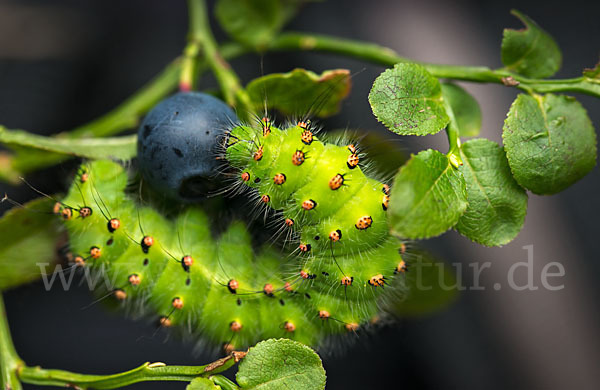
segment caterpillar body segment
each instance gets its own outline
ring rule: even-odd
[[[256,254],[252,248],[250,236],[243,222],[234,222],[216,240],[211,231],[211,221],[199,206],[189,206],[168,219],[151,207],[140,204],[126,191],[128,176],[124,168],[113,162],[100,160],[83,165],[87,180],[75,180],[67,195],[56,208],[60,219],[65,208],[73,209],[71,218],[64,220],[69,236],[71,252],[76,266],[88,268],[97,277],[99,294],[117,300],[135,316],[153,317],[160,326],[179,328],[214,346],[230,348],[245,348],[267,338],[290,338],[315,347],[321,346],[330,335],[349,333],[348,324],[365,324],[378,313],[379,288],[364,284],[371,272],[382,273],[379,268],[362,262],[364,251],[351,259],[350,253],[340,257],[343,273],[329,258],[310,252],[300,257],[291,257],[269,247]],[[346,274],[355,276],[352,283],[342,286],[341,281]],[[82,218],[76,210],[89,207],[89,214]],[[277,157],[266,149],[263,158]],[[359,265],[366,271],[358,272]],[[377,253],[383,255],[381,248]]]
[[[309,127],[304,121],[283,131],[270,123],[270,133],[262,132],[263,121],[260,126],[237,126],[230,131],[224,155],[232,166],[238,170],[239,185],[252,188],[260,199],[269,199],[266,206],[281,212],[284,227],[296,232],[298,251],[301,261],[301,274],[322,321],[334,319],[349,325],[352,330],[377,315],[382,302],[402,293],[402,278],[398,278],[396,270],[402,259],[398,249],[403,244],[389,234],[386,217],[389,186],[364,174],[359,164],[359,155],[356,146],[324,143],[312,133],[308,136]],[[262,159],[253,158],[259,149]]]

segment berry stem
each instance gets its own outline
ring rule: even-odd
[[[18,377],[17,372],[23,364],[22,360],[18,356],[12,340],[8,323],[3,299],[0,293],[0,389],[20,390],[22,387]]]
[[[207,13],[207,8],[204,0],[188,0],[188,7],[190,15],[190,42],[195,42],[199,43],[209,68],[211,69],[217,80],[225,97],[225,101],[231,106],[239,108],[238,115],[244,120],[253,111],[253,107],[250,99],[246,91],[241,85],[240,81],[237,75],[221,53],[218,47],[211,30]]]

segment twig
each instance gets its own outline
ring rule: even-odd
[[[229,355],[205,366],[179,366],[175,365],[169,366],[163,363],[145,363],[138,367],[125,372],[108,375],[92,375],[80,374],[62,370],[46,369],[38,367],[23,367],[18,370],[19,378],[22,382],[32,384],[47,386],[57,386],[84,389],[92,388],[97,389],[114,389],[140,382],[149,381],[179,381],[188,382],[198,377],[211,377],[230,368],[245,356],[245,352],[233,352]]]
[[[532,91],[540,93],[557,92],[574,92],[586,94],[600,98],[600,81],[581,77],[566,79],[543,80],[527,78],[503,69],[494,70],[481,66],[462,66],[421,63],[434,77],[475,82],[494,83],[517,87],[528,92]],[[323,35],[289,32],[281,34],[269,44],[268,50],[275,51],[303,50],[327,52],[356,58],[381,65],[390,66],[400,62],[417,62],[397,55],[393,49],[374,44]],[[507,80],[512,80],[508,84]]]
[[[12,341],[3,299],[0,293],[0,388],[3,390],[20,390],[22,387],[17,375],[17,371],[23,364],[22,360],[18,356]]]
[[[253,106],[248,94],[242,86],[238,77],[220,52],[210,28],[205,1],[203,0],[188,0],[188,7],[190,14],[190,41],[194,41],[199,42],[204,55],[205,60],[217,79],[225,98],[225,101],[230,105],[238,108],[238,116],[247,117],[253,110]]]

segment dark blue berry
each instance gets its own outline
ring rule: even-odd
[[[138,131],[138,161],[143,180],[150,184],[154,190],[166,195],[170,198],[182,201],[193,201],[202,199],[219,188],[222,182],[218,176],[219,171],[223,168],[223,162],[217,158],[226,133],[238,120],[231,108],[216,98],[203,93],[187,92],[174,95],[162,101],[151,110],[144,119]]]

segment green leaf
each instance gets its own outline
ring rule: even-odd
[[[108,158],[120,160],[128,160],[136,156],[137,149],[137,135],[117,137],[95,138],[87,138],[77,139],[71,138],[49,137],[32,134],[22,130],[9,130],[0,126],[0,142],[10,147],[24,147],[69,155],[89,158],[94,159],[101,159]]]
[[[439,81],[433,76],[421,65],[410,63],[400,63],[385,71],[375,80],[369,95],[369,101],[374,115],[390,130],[401,135],[424,135],[437,133],[448,124],[449,118],[444,107],[441,87]]]
[[[402,238],[416,239],[432,237],[443,233],[456,224],[467,207],[465,182],[461,173],[451,165],[448,158],[438,151],[429,149],[411,157],[407,164],[402,167],[395,178],[390,195],[390,202],[388,211],[390,227],[393,234]]]
[[[525,191],[513,178],[504,150],[493,141],[485,139],[474,139],[463,144],[461,148],[461,157],[464,165],[460,168],[466,183],[468,205],[466,213],[459,220],[456,229],[471,240],[487,246],[498,246],[503,245],[513,240],[522,228],[526,214],[528,197]]]
[[[304,115],[308,112],[319,117],[324,117],[332,115],[338,112],[342,100],[349,94],[351,86],[350,71],[345,69],[328,70],[319,75],[305,69],[295,69],[287,73],[274,73],[252,80],[247,86],[247,91],[259,112],[264,110],[264,102],[268,108],[274,108],[287,115]]]
[[[198,377],[193,380],[192,380],[188,386],[186,386],[186,390],[220,390],[222,387],[217,386],[211,379],[200,377]],[[216,377],[220,377],[222,376],[218,376]]]
[[[300,0],[218,0],[215,6],[215,16],[224,30],[235,40],[246,45],[254,47],[260,50],[264,49],[281,29],[295,14],[298,8],[304,2]]]
[[[586,175],[596,165],[596,135],[592,124],[584,108],[572,97],[550,94],[543,96],[538,95],[532,96],[520,94],[513,103],[504,124],[503,139],[509,164],[516,181],[522,186],[537,194],[552,194],[562,191]]]
[[[451,266],[441,261],[436,260],[431,254],[425,251],[411,248],[410,253],[410,257],[407,263],[407,272],[403,275],[405,279],[406,295],[404,299],[398,302],[394,301],[389,309],[394,314],[404,318],[409,316],[414,317],[427,315],[445,308],[454,302],[458,296],[458,290],[456,287],[456,282],[455,272]]]
[[[300,343],[287,339],[270,339],[259,343],[250,349],[247,355],[241,362],[236,378],[241,388],[250,389],[273,390],[277,389],[296,390],[319,390],[325,388],[326,376],[319,356],[310,348]]]
[[[481,112],[478,102],[467,92],[458,85],[450,83],[442,83],[442,93],[443,97],[450,106],[454,115],[458,129],[459,136],[464,137],[471,137],[479,135],[482,121]],[[452,122],[448,125],[452,127]]]
[[[193,379],[186,388],[186,390],[216,390],[221,389],[215,385],[211,380],[206,378],[199,377],[194,379]]]
[[[14,208],[5,213],[0,220],[0,272],[0,290],[11,288],[40,278],[41,272],[38,263],[54,263],[56,259],[56,251],[61,232],[57,217],[51,213],[54,202],[46,198],[40,198],[25,204],[23,208]]]
[[[508,70],[513,71],[524,76],[532,78],[545,78],[551,76],[557,72],[561,66],[562,58],[561,52],[558,46],[554,40],[548,33],[543,30],[532,20],[525,15],[516,10],[512,10],[511,13],[522,21],[526,28],[518,30],[510,29],[504,29],[501,51],[502,61]]]

